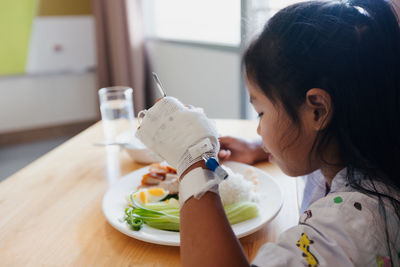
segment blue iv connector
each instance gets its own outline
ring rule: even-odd
[[[216,159],[212,157],[208,158],[203,157],[204,161],[205,159],[205,163],[207,167],[207,168],[214,172],[218,177],[222,178],[222,180],[226,179],[228,177],[228,173],[222,168]]]

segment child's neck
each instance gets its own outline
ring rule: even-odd
[[[337,142],[336,141],[335,139],[332,139],[327,146],[324,153],[323,158],[325,159],[324,162],[321,167],[321,172],[323,175],[329,188],[330,189],[332,182],[332,181],[338,172],[344,168],[343,164],[341,164],[341,160]],[[329,164],[325,163],[328,162]]]
[[[326,166],[321,168],[321,172],[323,175],[329,188],[330,189],[333,179],[340,170],[344,168],[341,166]]]

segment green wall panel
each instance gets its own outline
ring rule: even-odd
[[[28,52],[31,28],[36,6],[36,0],[0,0],[0,75],[16,74],[25,72],[25,68]]]

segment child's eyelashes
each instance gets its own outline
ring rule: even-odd
[[[265,112],[262,112],[258,113],[258,118],[261,118],[262,115],[263,117],[264,113]]]

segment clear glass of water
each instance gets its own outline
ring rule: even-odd
[[[103,88],[98,91],[100,102],[100,108],[103,126],[104,130],[105,140],[108,143],[117,142],[119,141],[117,137],[123,132],[128,131],[132,131],[132,135],[133,134],[135,127],[134,119],[133,92],[132,88],[124,86],[115,86],[111,87],[107,87]]]

